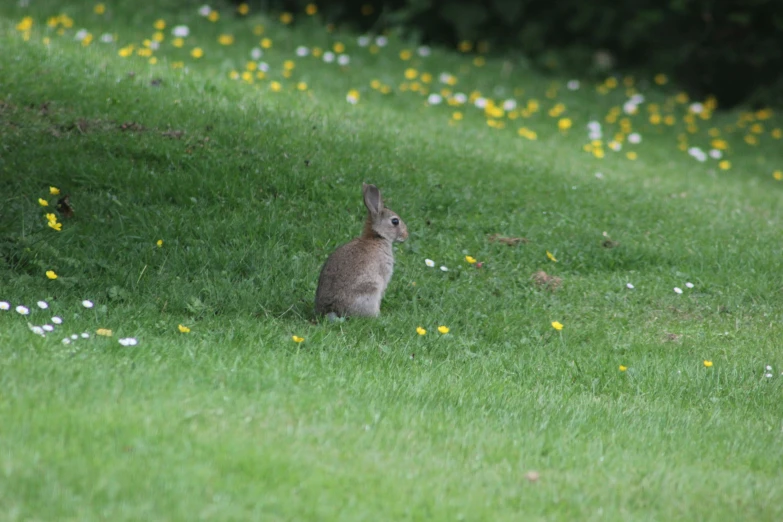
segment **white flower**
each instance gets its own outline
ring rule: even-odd
[[[357,42],[360,47],[366,47],[370,42],[370,37],[365,35],[358,37]]]
[[[342,54],[338,56],[337,61],[339,65],[344,66],[348,65],[350,62],[350,58],[348,55]]]
[[[474,102],[474,106],[480,109],[484,109],[486,106],[488,102],[486,98],[482,97],[478,97]]]
[[[591,130],[588,135],[588,136],[591,141],[596,140],[601,140],[603,136],[601,131],[599,130]]]
[[[596,172],[595,175],[596,178],[600,180],[603,180],[604,178],[604,174],[600,172]]]
[[[62,340],[62,343],[67,345],[71,343],[71,340],[67,337]]]
[[[440,269],[442,271],[447,272],[449,269],[445,266],[441,266]]]
[[[619,152],[622,148],[622,144],[614,140],[608,143],[609,148],[616,152]]]
[[[577,80],[570,80],[567,84],[567,88],[570,90],[574,91],[579,89],[580,87],[580,82]]]
[[[356,95],[352,92],[349,92],[346,96],[346,101],[354,105],[358,103],[358,99]]]
[[[114,41],[114,38],[112,34],[108,33],[105,33],[101,35],[100,40],[101,42],[106,43],[110,43]]]
[[[689,108],[690,111],[696,114],[699,114],[703,111],[704,107],[701,103],[695,102],[690,105]]]
[[[323,61],[327,63],[331,63],[335,60],[335,55],[332,51],[328,51],[323,54]]]
[[[601,130],[601,126],[600,122],[596,121],[591,121],[587,124],[587,128],[591,131],[599,131]]]
[[[52,323],[57,324],[57,325],[62,324],[63,320],[58,316],[55,316],[51,318]]]
[[[175,26],[172,30],[172,35],[176,37],[182,38],[186,38],[189,34],[189,28],[185,25],[177,25],[179,26]]]
[[[706,161],[706,155],[700,148],[696,147],[690,147],[688,150],[688,154],[698,160],[698,161],[702,162]]]
[[[15,308],[16,312],[22,315],[28,315],[29,313],[29,309],[26,307],[22,305],[20,305]]]
[[[628,101],[623,104],[623,109],[624,113],[631,115],[635,114],[638,110],[638,105],[631,100]]]
[[[157,41],[151,41],[149,44],[149,48],[154,51],[155,51],[159,50],[160,46],[160,43]]]
[[[88,300],[84,300],[83,302],[82,300],[82,305],[86,308],[92,308],[94,305],[92,301]]]
[[[430,267],[434,267],[435,266],[435,262],[433,260],[429,259],[425,259],[425,262],[426,266]]]
[[[632,133],[628,136],[628,140],[630,143],[637,144],[641,142],[642,138],[640,134],[635,132],[633,133]]]
[[[71,334],[70,337],[72,340],[76,340],[80,337],[76,334]]]
[[[504,111],[510,111],[514,110],[517,106],[517,104],[516,100],[510,99],[504,101],[502,107]]]
[[[437,105],[441,103],[442,102],[442,98],[439,94],[435,93],[431,93],[427,98],[427,102],[431,105]]]
[[[427,46],[420,46],[417,51],[420,57],[426,57],[430,56],[431,52],[431,48]]]
[[[122,338],[118,340],[121,345],[124,346],[133,346],[137,345],[137,340],[134,338]]]
[[[629,289],[633,289],[635,288],[633,284],[629,283],[627,283],[626,287]]]
[[[678,287],[674,287],[674,292],[678,294],[682,294],[684,292]]]
[[[202,5],[198,10],[199,15],[205,17],[209,16],[212,10],[210,6],[208,5]]]
[[[308,55],[309,54],[309,50],[307,47],[303,46],[298,46],[296,50],[296,55],[300,57],[304,57]]]
[[[258,60],[263,56],[263,52],[261,48],[257,47],[253,47],[255,48],[251,49],[250,55],[253,60]]]
[[[9,303],[5,301],[0,301],[0,310],[6,311],[10,309],[10,303]]]
[[[39,301],[38,300],[37,305],[40,309],[46,309],[50,306],[44,301]]]
[[[269,64],[265,62],[260,62],[257,67],[258,67],[259,70],[263,72],[268,72],[270,68]]]
[[[770,371],[772,370],[772,366],[771,365],[767,365],[766,367],[765,365],[765,370]]]
[[[86,332],[85,332],[81,334],[81,337],[85,339],[89,338],[90,336],[90,334]]]
[[[42,327],[38,326],[31,326],[30,329],[34,334],[42,336],[45,336],[45,333]]]
[[[81,29],[75,34],[74,38],[76,41],[80,41],[84,40],[89,33],[86,29]]]
[[[376,45],[380,47],[382,47],[386,46],[388,42],[388,38],[384,36],[377,36],[375,40]]]
[[[770,378],[774,376],[773,375],[772,373],[766,373],[765,376],[766,378]]]
[[[456,93],[455,93],[453,97],[456,102],[460,104],[464,104],[467,100],[468,98],[466,94],[460,92]]]
[[[709,152],[709,156],[714,159],[718,159],[722,158],[722,154],[723,155],[721,151],[717,149],[711,149]]]
[[[646,98],[642,95],[637,93],[632,96],[631,95],[630,101],[638,105],[644,102]]]
[[[42,329],[47,332],[51,332],[55,329],[54,328],[53,326],[49,324],[46,324],[42,326]]]
[[[685,286],[690,289],[694,287],[694,284],[690,282],[686,282]]]
[[[448,83],[453,80],[452,79],[453,77],[450,73],[446,72],[442,72],[441,74],[440,72],[439,79],[440,83]]]

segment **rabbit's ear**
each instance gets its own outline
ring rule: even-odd
[[[379,189],[374,185],[363,184],[363,188],[364,202],[371,215],[378,215],[384,207]]]

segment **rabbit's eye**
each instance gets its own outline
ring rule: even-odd
[[[399,219],[397,218],[392,218],[392,220],[391,221],[394,226],[398,226],[399,224]]]

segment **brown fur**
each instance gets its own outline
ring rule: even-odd
[[[394,262],[392,245],[394,241],[404,241],[408,236],[407,227],[397,214],[384,207],[380,192],[374,185],[363,184],[363,194],[368,213],[361,236],[337,248],[329,257],[321,270],[315,301],[315,311],[317,315],[332,314],[339,316],[378,316],[380,312],[380,304],[392,275]],[[399,220],[398,226],[391,223],[394,218]]]

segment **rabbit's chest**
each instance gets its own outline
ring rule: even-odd
[[[393,273],[394,263],[393,255],[390,253],[384,253],[384,254],[379,261],[379,272],[383,280],[384,288],[388,285]]]

